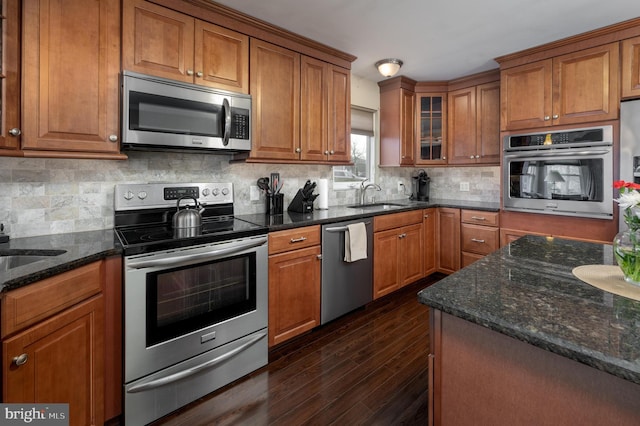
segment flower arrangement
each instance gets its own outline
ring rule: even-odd
[[[623,272],[625,281],[635,285],[640,285],[640,184],[622,181],[615,181],[613,187],[619,190],[620,195],[618,199],[614,199],[624,211],[624,218],[629,230],[618,233],[615,237],[613,243],[614,255],[618,264]]]
[[[619,190],[620,196],[618,199],[614,199],[619,205],[620,209],[624,209],[624,220],[630,230],[636,230],[640,229],[640,184],[622,181],[614,181],[614,188]]]

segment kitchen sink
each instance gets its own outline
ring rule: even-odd
[[[29,249],[0,249],[0,270],[6,270],[22,266],[51,257],[57,256],[66,253],[66,250],[55,250],[51,249],[47,250],[41,250],[37,249],[33,250]]]
[[[349,208],[368,209],[374,210],[375,209],[379,209],[383,210],[388,209],[395,207],[406,207],[406,205],[397,203],[387,202],[381,202],[377,203],[361,204],[350,205],[346,206]]]

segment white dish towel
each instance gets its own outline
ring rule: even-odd
[[[347,225],[348,230],[345,234],[345,254],[344,261],[347,262],[356,262],[355,261],[367,258],[367,239],[366,228],[364,222],[360,222],[353,224]]]

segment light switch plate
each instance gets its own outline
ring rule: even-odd
[[[470,190],[469,183],[470,182],[461,182],[460,185],[460,191],[468,192]]]
[[[250,188],[250,201],[259,201],[260,199],[260,191],[257,185],[251,185]]]

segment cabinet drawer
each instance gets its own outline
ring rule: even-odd
[[[499,229],[490,227],[467,224],[462,224],[461,229],[461,247],[462,251],[480,254],[487,254],[497,250],[499,243]]]
[[[98,261],[26,286],[15,290],[9,291],[2,300],[2,338],[6,336],[55,314],[66,308],[82,301],[101,291],[103,261]]]
[[[492,226],[499,227],[499,213],[497,212],[480,211],[474,210],[461,210],[461,223],[469,223],[487,226]]]
[[[318,245],[321,243],[320,231],[320,226],[310,226],[275,232],[269,234],[269,255],[286,251]]]
[[[421,223],[423,218],[422,210],[415,210],[413,211],[381,215],[374,218],[374,232],[386,230],[410,225],[414,224]]]

